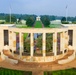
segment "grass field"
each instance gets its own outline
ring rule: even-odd
[[[2,68],[0,68],[0,75],[32,75],[32,72],[28,71],[21,71],[8,69]],[[65,70],[53,71],[44,72],[44,75],[76,75],[76,69],[67,69]]]
[[[0,75],[32,75],[32,72],[26,71],[21,71],[8,69],[2,68],[0,68]]]
[[[60,28],[62,26],[60,25],[54,24],[51,24],[45,28]]]
[[[49,27],[52,28],[60,28],[62,26],[58,24],[59,25],[55,24],[50,24]]]
[[[23,24],[16,24],[16,27],[19,28],[32,28],[28,26]]]
[[[44,27],[47,28],[61,28],[63,26],[56,24],[49,24],[51,25]],[[36,21],[34,27],[35,28],[42,28],[42,23],[40,21]],[[18,28],[32,28],[27,26],[28,25],[19,25],[21,24],[15,26]]]
[[[76,69],[66,69],[66,70],[54,71],[50,72],[52,71],[48,72],[44,72],[44,75],[76,75]]]
[[[38,28],[42,28],[42,23],[40,21],[36,21],[35,26],[33,27]]]

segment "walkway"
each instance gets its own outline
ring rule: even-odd
[[[41,21],[36,21],[33,27],[36,28],[44,28],[44,26]]]

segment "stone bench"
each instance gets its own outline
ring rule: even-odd
[[[58,64],[65,64],[70,62],[74,60],[75,58],[75,52],[73,52],[73,54],[67,58],[65,59],[60,60],[59,59]]]
[[[9,58],[7,58],[9,57],[5,55],[5,59],[6,61],[11,63],[14,64],[18,64],[18,60],[13,59]]]

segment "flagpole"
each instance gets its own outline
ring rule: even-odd
[[[66,7],[66,23],[67,21],[67,5]]]
[[[11,5],[10,7],[10,24],[11,22]]]

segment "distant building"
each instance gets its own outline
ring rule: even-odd
[[[23,24],[26,24],[26,20],[21,20],[22,25]]]
[[[5,20],[0,20],[0,23],[5,23]]]
[[[70,25],[71,23],[72,25],[72,21],[68,21]]]
[[[54,20],[49,22],[52,24],[61,24],[61,20]]]
[[[20,20],[21,25],[22,24],[25,24],[26,26],[26,20],[22,20],[24,19]],[[19,21],[19,19],[17,19],[17,24]]]
[[[39,15],[37,18],[36,16],[36,21],[40,21],[40,17],[41,18]]]

